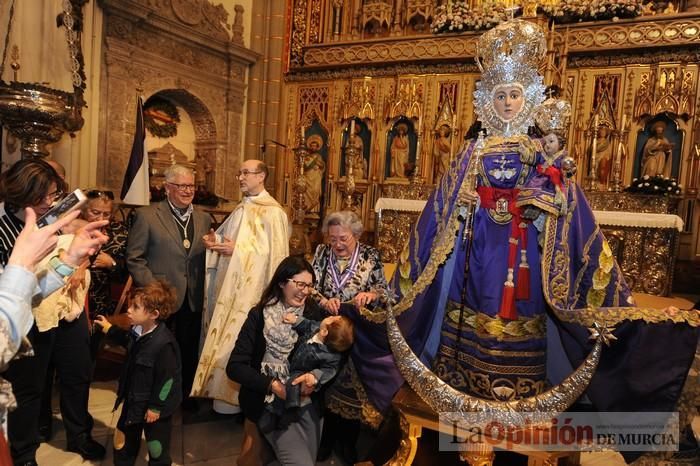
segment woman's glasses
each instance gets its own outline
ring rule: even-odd
[[[88,199],[106,198],[112,201],[114,200],[114,195],[112,191],[106,191],[93,189],[86,192]]]
[[[292,282],[298,290],[303,291],[308,290],[306,289],[312,290],[313,288],[313,283],[306,283],[306,282],[289,279],[288,281]]]
[[[46,195],[45,198],[48,203],[51,204],[56,201],[62,198],[64,194],[65,193],[61,190],[57,190],[53,192]]]

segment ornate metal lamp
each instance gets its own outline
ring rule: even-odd
[[[625,148],[627,137],[629,130],[627,119],[627,115],[623,113],[622,122],[616,136],[616,145],[614,153],[614,161],[612,171],[612,181],[610,189],[614,192],[618,193],[623,191],[624,187],[622,179],[623,176],[622,171],[622,160],[626,155],[626,150]]]
[[[355,121],[353,119],[349,128],[349,137],[345,149],[345,166],[346,178],[344,188],[344,193],[343,210],[353,210],[353,195],[355,191],[355,176],[353,171],[357,158],[362,156],[358,147],[353,139],[355,132]]]
[[[81,116],[81,111],[85,103],[83,99],[84,76],[83,69],[83,59],[80,44],[80,36],[76,29],[76,23],[82,16],[82,6],[86,0],[64,0],[62,13],[60,18],[66,30],[66,37],[70,53],[74,93],[52,89],[38,84],[17,81],[17,72],[21,66],[16,60],[11,64],[15,78],[9,83],[0,80],[0,120],[9,132],[21,140],[21,157],[44,156],[50,155],[46,145],[59,141],[64,131],[75,132],[83,126],[84,121]],[[0,64],[0,76],[2,76],[14,13],[14,0],[10,6],[7,34],[3,50],[3,60]],[[74,5],[76,7],[78,19],[74,13]]]

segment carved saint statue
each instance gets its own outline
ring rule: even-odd
[[[443,124],[438,128],[434,146],[433,153],[435,168],[435,182],[438,182],[442,176],[446,173],[449,168],[451,153],[451,129],[447,124]]]
[[[359,124],[357,125],[352,125],[351,128],[354,128],[354,132],[350,137],[348,144],[356,149],[356,155],[351,162],[353,169],[353,175],[355,179],[367,179],[367,161],[364,157],[364,142],[360,135],[362,128]]]
[[[308,138],[307,143],[308,151],[304,161],[304,174],[306,181],[306,190],[304,194],[305,204],[306,213],[320,213],[320,207],[321,197],[323,193],[323,178],[325,171],[326,165],[320,152],[323,142],[321,136],[317,135],[313,135]]]
[[[408,128],[405,123],[399,123],[396,128],[396,133],[392,141],[390,150],[391,158],[391,177],[396,177],[405,178],[406,165],[409,163],[409,149]]]
[[[651,135],[643,147],[641,176],[651,176],[662,175],[670,178],[672,165],[672,159],[671,155],[673,146],[664,135],[666,124],[664,121],[658,121],[651,127]]]
[[[611,141],[611,130],[608,126],[602,125],[598,127],[597,132],[596,165],[596,177],[602,189],[607,189],[613,161],[613,148],[614,146]]]

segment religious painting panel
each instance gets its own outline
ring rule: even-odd
[[[656,115],[645,124],[643,130],[638,133],[635,153],[634,178],[641,178],[645,176],[659,176],[678,178],[680,167],[683,134],[676,121],[664,113]]]
[[[325,203],[326,187],[327,183],[328,147],[328,133],[318,120],[314,119],[311,124],[306,130],[306,140],[307,154],[304,161],[304,176],[306,180],[306,190],[304,194],[306,213],[315,216],[322,216]]]
[[[342,133],[342,144],[340,174],[342,176],[346,176],[346,153],[345,149],[349,144],[354,146],[358,151],[361,156],[356,158],[353,164],[353,176],[357,179],[368,179],[368,168],[370,165],[370,153],[372,136],[372,132],[368,124],[368,122],[356,117],[352,117],[349,121]]]
[[[413,120],[402,116],[395,121],[387,135],[387,147],[385,159],[386,163],[385,168],[385,177],[389,179],[406,179],[414,174],[415,169],[416,151],[418,138]]]

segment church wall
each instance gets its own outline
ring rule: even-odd
[[[85,121],[83,128],[72,137],[65,134],[59,142],[49,146],[52,156],[66,167],[68,181],[72,186],[91,187],[96,186],[119,190],[126,160],[129,156],[133,126],[133,105],[136,94],[136,88],[129,89],[122,83],[105,81],[109,62],[105,28],[104,2],[93,0],[86,3],[83,10],[84,26],[82,37],[82,49],[85,63],[86,87],[84,95],[87,105],[82,114]],[[21,67],[18,80],[46,82],[52,87],[64,87],[70,92],[70,76],[68,72],[68,56],[64,29],[55,29],[55,16],[61,12],[61,0],[23,0],[17,3],[11,43],[19,43]],[[243,66],[233,88],[239,88],[231,97],[239,96],[231,103],[230,108],[241,106],[240,112],[235,110],[220,122],[222,131],[232,137],[240,138],[244,131],[245,100],[244,96],[248,71]],[[242,25],[242,42],[247,47],[251,44],[252,0],[223,0],[212,4],[221,3],[228,14],[226,34],[232,37],[236,5],[243,6]],[[129,109],[124,109],[124,122],[110,117],[108,99],[110,90],[126,97],[122,103],[130,102]],[[227,157],[231,159],[228,171],[235,171],[242,149],[227,145],[219,147],[215,143],[213,150],[220,153],[221,165]],[[3,134],[3,169],[19,158],[19,145]],[[124,133],[124,137],[117,147],[107,146],[99,140],[108,126]],[[144,8],[171,8],[171,0],[141,0],[133,3]],[[146,75],[153,70],[151,62],[145,59],[140,61],[140,75]],[[205,89],[202,93],[214,91],[211,101],[226,101],[226,91],[216,93],[213,89]],[[220,185],[221,192],[233,197],[233,189]],[[8,65],[3,79],[12,79]],[[206,0],[195,0],[191,3],[201,6]],[[135,8],[134,14],[146,11]],[[121,161],[114,166],[114,160]],[[210,87],[206,82],[204,88]]]
[[[107,153],[98,167],[98,180],[101,175],[105,185],[114,186],[119,185],[131,146],[137,91],[147,98],[157,93],[185,109],[193,121],[196,138],[195,158],[202,158],[207,166],[213,167],[207,178],[207,187],[218,195],[228,199],[236,199],[238,189],[231,183],[240,162],[246,67],[257,59],[256,53],[242,47],[240,34],[235,36],[237,24],[232,24],[233,37],[219,21],[226,15],[223,9],[215,10],[202,9],[196,24],[189,26],[190,21],[180,9],[183,4],[162,3],[144,23],[125,9],[122,3],[104,0],[100,3],[109,10],[109,19],[105,19],[105,65],[103,69],[103,113],[111,124],[101,127],[101,145]],[[111,125],[122,125],[115,130]]]

